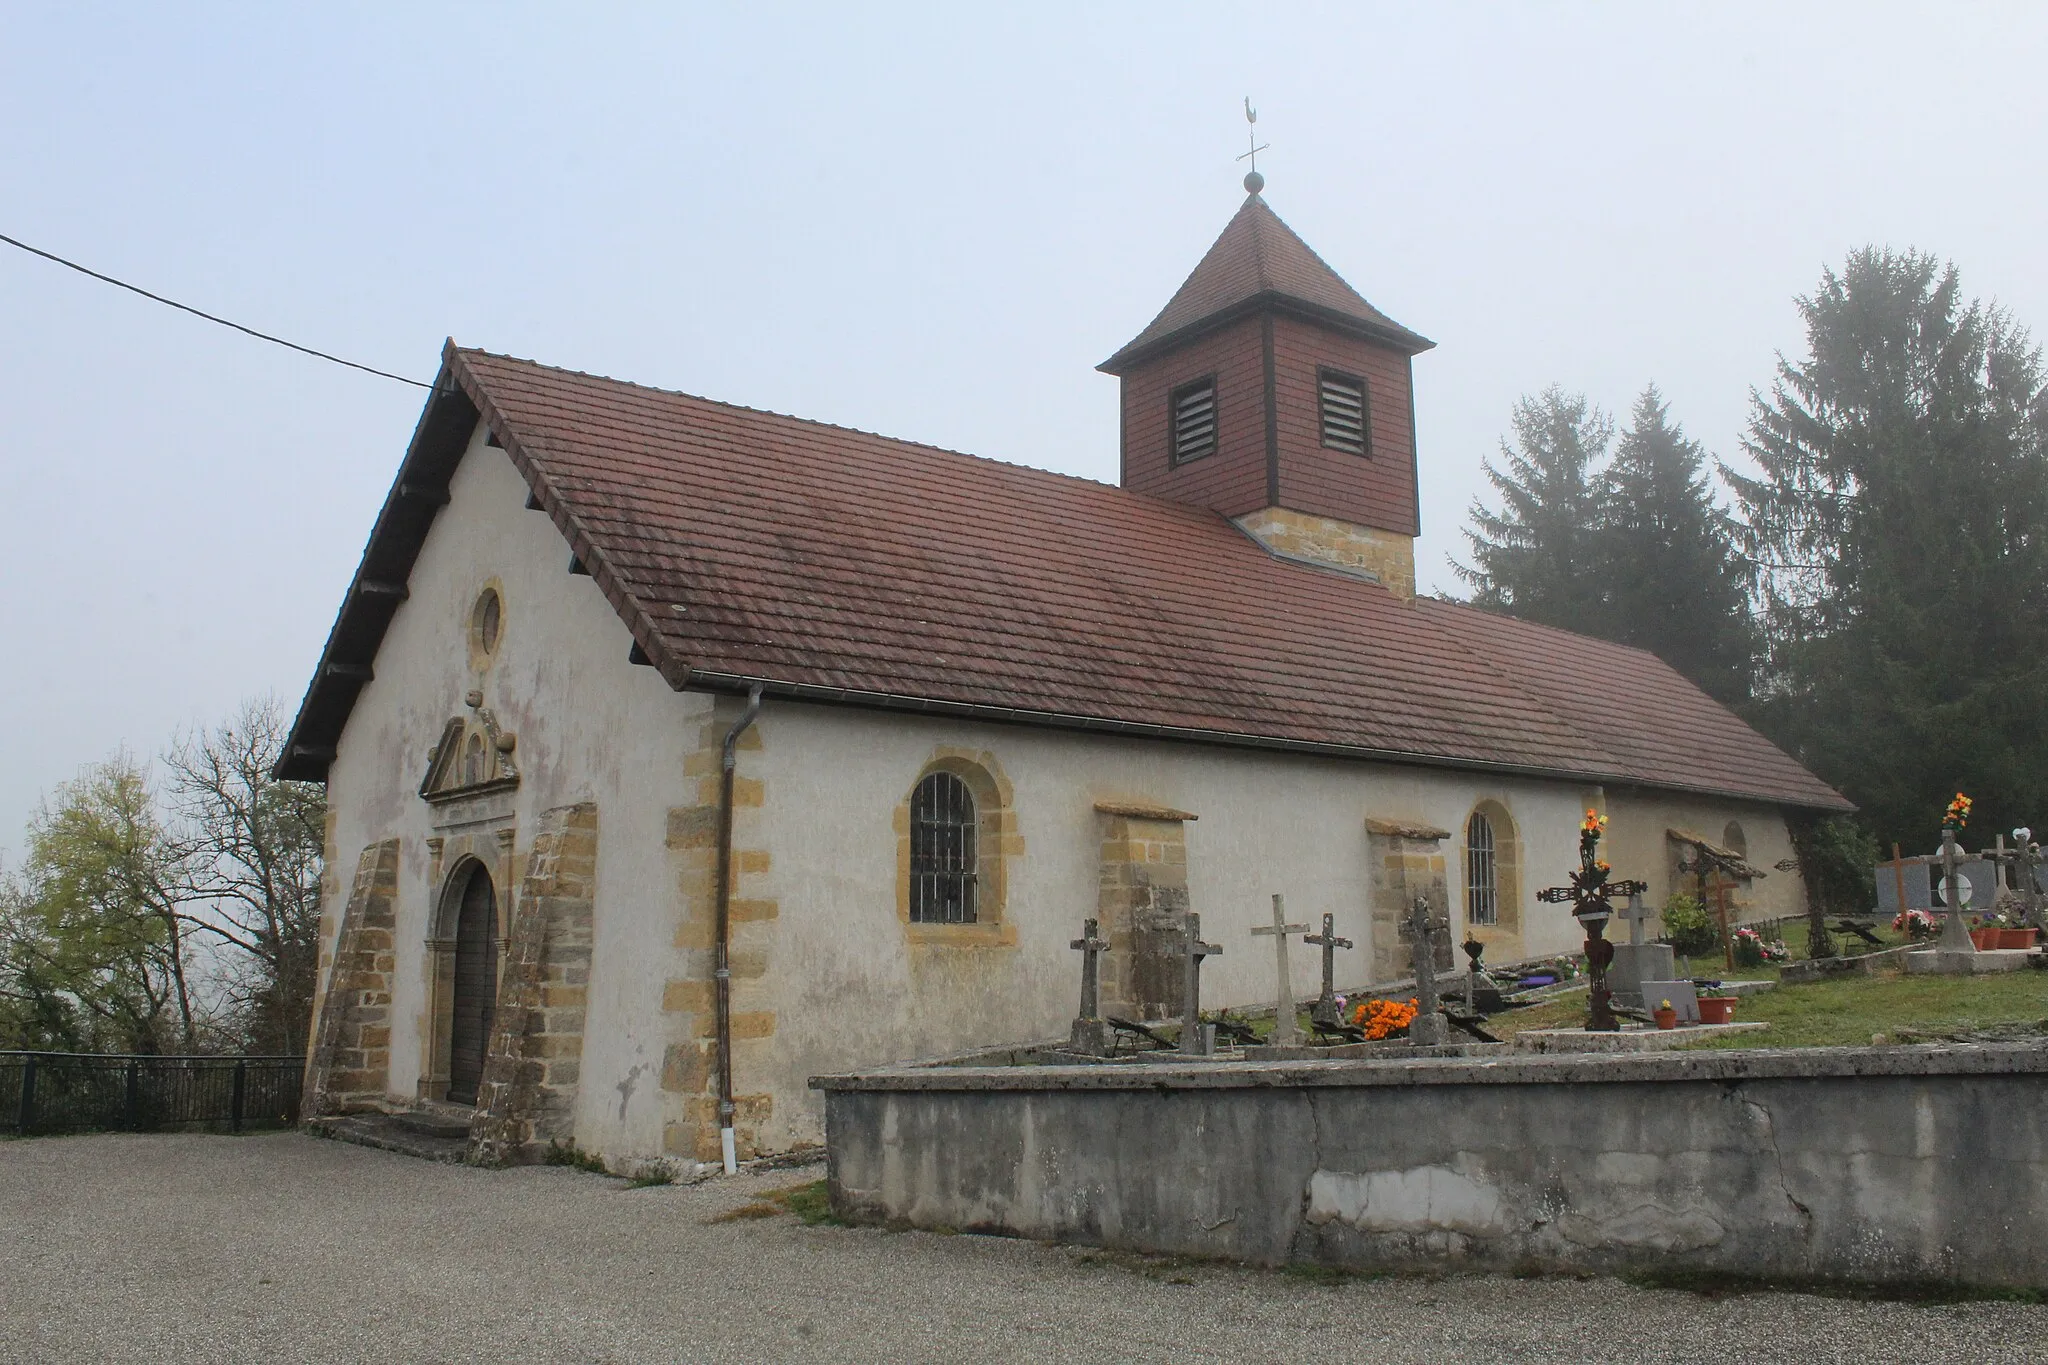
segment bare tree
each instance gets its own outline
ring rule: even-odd
[[[288,732],[273,698],[247,701],[227,723],[177,742],[166,756],[169,800],[179,819],[183,921],[230,954],[225,984],[251,1047],[296,1055],[306,1046],[316,973],[325,797],[317,784],[278,781],[270,775]]]

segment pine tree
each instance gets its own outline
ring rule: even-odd
[[[1761,469],[1754,479],[1723,470],[1737,491],[1748,550],[1761,569],[1768,659],[1755,715],[1766,731],[1859,803],[1881,841],[1930,848],[1944,803],[1958,789],[1978,799],[1979,829],[2048,825],[2048,414],[2040,352],[2003,311],[1963,299],[1956,269],[1924,254],[1868,248],[1856,253],[1799,304],[1807,332],[1808,358],[1781,362],[1770,395],[1755,395],[1746,449]]]
[[[1756,648],[1755,630],[1748,608],[1749,569],[1736,544],[1737,526],[1715,501],[1705,469],[1706,451],[1670,420],[1668,406],[1652,384],[1641,393],[1603,482],[1597,553],[1605,598],[1596,634],[1649,650],[1724,704],[1735,705],[1747,699]]]
[[[1580,395],[1552,386],[1539,395],[1518,400],[1512,413],[1515,443],[1501,442],[1502,468],[1487,461],[1483,470],[1502,502],[1497,514],[1475,500],[1470,512],[1472,525],[1464,533],[1471,548],[1472,565],[1453,564],[1454,571],[1473,587],[1476,604],[1537,622],[1573,630],[1594,631],[1600,623],[1602,594],[1594,548],[1601,499],[1593,469],[1604,457],[1613,433],[1612,421]]]

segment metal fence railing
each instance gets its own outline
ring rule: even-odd
[[[0,1051],[0,1132],[19,1136],[73,1132],[216,1128],[232,1131],[263,1127],[289,1127],[297,1122],[304,1059],[269,1056],[180,1057]]]

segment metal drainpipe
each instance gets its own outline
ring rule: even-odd
[[[718,1111],[724,1172],[729,1175],[737,1173],[732,1069],[731,1001],[729,959],[729,915],[734,784],[738,741],[760,714],[763,688],[758,682],[751,687],[745,709],[723,740],[716,884],[715,967],[716,1034],[718,1054]]]

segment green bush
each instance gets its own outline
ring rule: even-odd
[[[1688,958],[1710,954],[1720,947],[1719,929],[1711,914],[1696,897],[1682,893],[1673,893],[1663,905],[1661,916],[1665,932],[1662,941],[1670,945],[1678,955]]]

